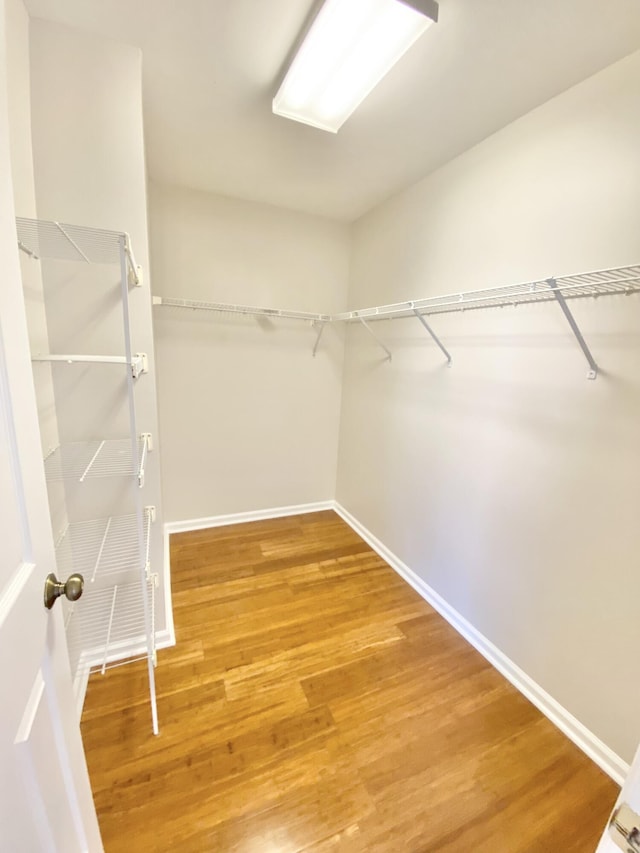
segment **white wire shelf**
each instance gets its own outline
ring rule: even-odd
[[[35,362],[81,364],[130,365],[133,378],[137,378],[143,373],[148,373],[148,361],[146,353],[136,353],[130,360],[123,356],[107,356],[84,354],[48,354],[42,354],[32,355],[31,360]]]
[[[129,236],[126,232],[92,228],[53,221],[17,217],[16,222],[18,246],[25,253],[35,259],[52,259],[76,261],[93,264],[119,264],[123,250],[128,260],[131,278],[130,283],[141,285],[141,270],[136,264]]]
[[[50,453],[44,461],[46,479],[49,481],[72,480],[83,482],[88,479],[108,477],[120,477],[137,476],[140,487],[144,484],[146,456],[151,447],[151,435],[147,433],[141,435],[138,441],[137,468],[134,463],[132,442],[128,439],[102,440],[75,442],[61,445]]]
[[[35,258],[45,258],[80,261],[87,263],[108,264],[119,262],[124,233],[35,219],[16,218],[18,239],[21,249]]]
[[[101,671],[151,656],[155,662],[155,627],[153,618],[151,637],[147,637],[144,612],[142,582],[119,584],[103,589],[86,589],[81,598],[68,608],[65,621],[68,647],[73,669]],[[157,577],[154,573],[144,584],[144,593],[147,597],[151,615],[155,612],[155,590]]]
[[[99,579],[115,577],[127,572],[135,571],[139,572],[143,566],[148,574],[149,568],[150,529],[155,508],[147,507],[144,514],[143,525],[143,554],[140,553],[138,518],[136,514],[108,517],[69,524],[56,545],[56,559],[58,575],[64,577],[75,572],[81,573],[87,584],[92,583]]]
[[[513,306],[522,304],[557,300],[556,293],[560,293],[566,299],[640,293],[640,265],[630,266],[525,283],[413,300],[351,311],[333,315],[331,319],[337,321],[379,320],[414,316],[416,311],[427,316],[437,314],[484,308]]]
[[[210,302],[186,299],[170,298],[153,296],[153,304],[159,306],[195,309],[224,313],[302,320],[313,322],[328,322],[333,319],[331,315],[282,309],[275,309],[227,303]]]
[[[474,309],[511,306],[528,303],[552,301],[557,299],[556,293],[561,293],[566,299],[628,294],[640,292],[640,265],[628,266],[491,288],[417,299],[334,314],[313,313],[222,303],[154,296],[153,305],[204,310],[218,312],[299,319],[325,323],[334,322],[389,319],[414,316],[416,311],[426,315]]]
[[[603,296],[640,293],[640,265],[632,265],[548,279],[432,297],[423,298],[334,314],[311,314],[302,312],[162,297],[153,297],[153,305],[207,310],[211,311],[310,320],[316,326],[317,334],[312,353],[315,357],[325,324],[340,322],[360,322],[386,354],[386,360],[391,361],[392,352],[369,325],[370,321],[416,317],[452,366],[452,356],[426,319],[433,315],[488,308],[496,308],[554,301],[558,303],[589,365],[588,379],[596,379],[598,372],[598,366],[567,304],[567,300],[592,297],[596,299]]]

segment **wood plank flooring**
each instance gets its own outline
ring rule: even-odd
[[[177,647],[160,652],[157,674],[161,736],[151,735],[144,664],[134,664],[91,678],[83,714],[82,731],[106,853],[173,851],[184,853],[450,853],[592,853],[618,792],[616,786],[512,687],[331,511],[171,536],[171,562]]]

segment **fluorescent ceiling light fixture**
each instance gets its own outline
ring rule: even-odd
[[[325,0],[294,59],[273,101],[273,113],[335,133],[376,85],[429,26],[438,19],[438,3],[434,0]]]

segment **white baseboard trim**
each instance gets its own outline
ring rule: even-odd
[[[336,505],[333,500],[259,510],[178,521],[165,523],[164,528],[166,535],[203,529],[256,521],[272,519],[334,509]]]
[[[100,666],[104,659],[104,650],[95,649],[82,654],[73,682],[73,688],[78,718],[80,721],[86,694],[91,668]],[[115,651],[108,655],[106,659],[107,663],[112,663],[122,660],[124,664],[126,660],[145,656],[147,649],[146,638],[142,636],[119,645]],[[175,637],[172,630],[165,629],[156,632],[156,651],[175,645]]]
[[[175,629],[173,615],[171,583],[170,549],[169,544],[169,534],[166,524],[163,527],[163,576],[162,580],[164,597],[165,627],[165,631],[167,635],[167,641],[163,648],[176,645]]]
[[[618,784],[622,785],[629,771],[629,765],[579,721],[453,608],[421,578],[405,564],[340,504],[335,503],[333,508],[352,529],[410,585],[514,686],[575,744]]]

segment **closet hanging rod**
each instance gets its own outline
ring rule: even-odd
[[[316,323],[321,322],[329,322],[333,319],[331,315],[325,314],[259,307],[226,303],[218,303],[186,299],[182,299],[153,296],[153,305],[182,308],[247,315],[272,317],[289,319],[304,320]]]

